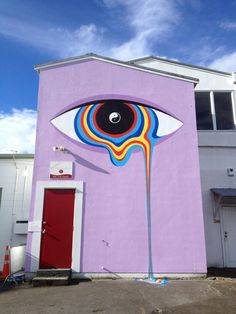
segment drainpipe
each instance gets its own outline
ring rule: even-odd
[[[18,179],[18,169],[15,157],[15,154],[17,154],[17,151],[13,151],[13,155],[12,156],[14,165],[15,165],[16,172],[15,179],[14,190],[13,197],[12,214],[11,212],[12,220],[11,230],[10,241],[10,245],[12,248],[13,242],[13,234],[14,230],[15,218],[14,219],[15,213],[14,213],[16,198],[16,194]]]

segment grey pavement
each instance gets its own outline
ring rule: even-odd
[[[34,288],[29,284],[25,284],[0,293],[0,313],[3,314],[34,314],[38,313],[43,314],[57,314],[64,313],[68,314],[77,313],[121,313],[160,314],[187,313],[191,314],[206,313],[219,314],[217,313],[236,314],[236,280],[232,279],[224,279],[214,280],[204,279],[202,280],[183,280],[169,281],[167,285],[163,286],[159,285],[153,285],[138,281],[126,280],[99,280],[88,282],[81,282],[77,285],[56,287],[44,287]]]

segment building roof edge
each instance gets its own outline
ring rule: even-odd
[[[128,62],[131,64],[136,64],[136,62],[148,60],[152,59],[160,61],[177,65],[179,65],[195,69],[203,70],[209,72],[211,72],[224,75],[231,76],[232,76],[232,73],[228,72],[226,72],[209,68],[205,67],[192,65],[187,63],[184,63],[177,61],[163,58],[151,55],[150,56],[138,58],[137,59],[133,59]]]
[[[69,58],[61,60],[54,61],[48,63],[35,65],[34,69],[38,72],[42,71],[40,70],[48,69],[69,64],[72,64],[78,62],[82,62],[90,60],[99,60],[105,62],[111,63],[130,68],[138,70],[155,74],[169,77],[186,81],[189,81],[195,84],[196,84],[200,81],[196,78],[195,78],[178,74],[160,70],[154,69],[140,65],[135,64],[129,61],[128,62],[122,61],[112,58],[101,56],[93,53],[89,53],[77,57]]]
[[[34,158],[34,154],[12,154],[12,153],[10,154],[0,153],[0,159],[10,159],[10,158],[14,159],[12,158],[17,159],[30,159]]]

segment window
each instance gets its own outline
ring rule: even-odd
[[[234,115],[232,99],[232,92],[217,92],[196,92],[195,95],[197,126],[197,130],[235,130]]]
[[[227,92],[214,92],[214,101],[215,107],[216,121],[216,125],[218,130],[230,130],[235,129],[234,121],[233,116],[233,110],[231,97],[231,93]]]
[[[197,122],[197,129],[200,130],[213,130],[213,123],[211,111],[210,94],[209,92],[197,92],[199,93],[195,93],[196,110]]]

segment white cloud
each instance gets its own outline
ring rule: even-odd
[[[236,52],[234,52],[232,53],[223,55],[223,56],[216,59],[207,66],[210,68],[225,71],[232,72],[236,72]]]
[[[50,27],[45,24],[41,25],[32,25],[16,19],[2,16],[0,20],[0,35],[11,38],[18,41],[51,53],[60,57],[66,57],[86,53],[94,50],[95,46],[98,51],[103,37],[104,29],[102,28],[98,28],[95,24],[82,25],[78,28],[74,30],[70,30],[66,28],[56,27]]]
[[[220,27],[227,30],[236,30],[236,22],[225,21],[225,22],[220,23]]]
[[[13,110],[9,113],[0,112],[0,132],[1,136],[0,147],[0,153],[11,153],[12,151],[16,151],[19,153],[34,153],[35,139],[36,119],[37,115],[36,111],[27,109],[17,110],[19,109],[11,109]]]
[[[161,35],[168,30],[169,30],[172,25],[176,24],[179,20],[180,14],[176,4],[176,1],[172,0],[114,0],[103,0],[103,2],[108,8],[112,8],[119,5],[123,7],[125,11],[124,18],[133,29],[139,34],[154,32],[156,34]]]
[[[123,24],[127,29],[131,39],[121,43],[113,42],[105,37],[107,30],[94,24],[81,25],[76,29],[70,29],[63,27],[53,27],[44,23],[42,25],[32,24],[19,20],[5,16],[0,16],[0,35],[7,37],[32,46],[60,57],[68,57],[82,54],[92,52],[103,54],[117,58],[124,59],[129,59],[144,56],[152,53],[152,46],[166,37],[179,21],[180,17],[180,12],[175,0],[100,0],[109,10],[113,10],[117,6],[122,6],[124,13]]]
[[[146,38],[140,35],[141,36],[136,36],[128,41],[118,46],[112,47],[111,50],[111,56],[118,59],[125,60],[133,59],[149,55],[151,54],[149,46]]]
[[[193,55],[192,56],[194,63],[197,59],[197,64],[206,68],[211,61],[217,59],[225,52],[225,47],[223,46],[215,47],[207,42],[208,40],[210,43],[210,38],[207,38],[203,40],[198,41],[201,47],[201,49],[195,51]],[[190,61],[192,61],[190,56]]]
[[[119,5],[123,6],[125,11],[125,21],[133,33],[132,38],[126,42],[116,46],[111,49],[112,56],[122,59],[130,59],[147,55],[152,54],[152,46],[164,39],[173,28],[177,25],[180,20],[180,12],[177,7],[176,2],[172,0],[125,0],[103,0],[103,3],[109,8]]]
[[[56,57],[68,57],[93,52],[125,60],[143,56],[153,53],[152,46],[157,43],[162,39],[166,38],[167,34],[172,30],[179,21],[180,13],[175,0],[97,0],[102,2],[110,10],[115,10],[117,6],[121,6],[124,12],[123,27],[127,29],[130,39],[124,42],[113,42],[105,36],[110,31],[92,23],[85,25],[80,25],[75,29],[71,29],[64,27],[55,27],[44,22],[39,24],[36,22],[30,23],[26,21],[6,16],[0,16],[0,35],[49,53]],[[0,131],[1,137],[0,148],[0,152],[4,153],[16,150],[21,153],[32,153],[34,151],[36,116],[36,111],[25,109],[20,110],[14,109],[9,113],[0,112]]]
[[[228,72],[236,72],[236,51],[230,53],[226,53],[224,48],[223,46],[219,54],[210,58],[214,61],[208,62],[207,66],[210,68]],[[236,31],[236,22],[229,21],[225,21],[221,23],[220,22],[220,27],[224,29],[225,30],[232,31]]]
[[[115,0],[101,0],[101,1],[105,6],[109,8],[113,8],[117,6],[119,4],[117,3],[122,3],[122,0],[121,1]]]

